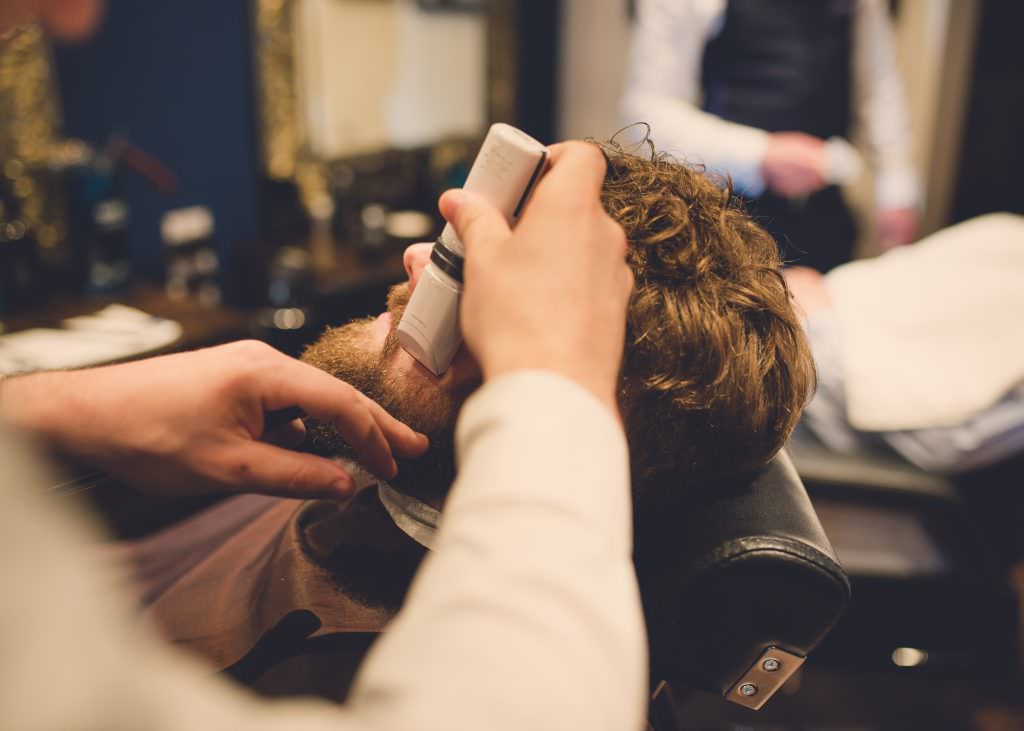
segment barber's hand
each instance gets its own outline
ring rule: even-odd
[[[915,240],[918,232],[919,218],[916,208],[895,208],[880,210],[876,216],[876,234],[879,247],[882,252],[911,243]]]
[[[354,488],[353,480],[341,467],[329,460],[267,443],[297,446],[304,436],[304,426],[296,419],[267,434],[266,413],[296,407],[318,420],[333,423],[371,471],[387,479],[397,472],[392,453],[411,459],[427,449],[427,439],[389,415],[378,405],[347,384],[256,341],[245,341],[212,348],[95,369],[37,374],[0,381],[0,416],[15,425],[39,434],[59,448],[91,462],[128,483],[156,493],[258,492],[299,498],[348,496]]]
[[[461,310],[461,324],[465,343],[477,359],[486,380],[520,368],[539,368],[562,374],[586,387],[615,412],[617,382],[624,341],[626,308],[633,285],[633,276],[625,261],[626,241],[623,229],[604,212],[599,197],[607,164],[595,144],[570,142],[550,147],[550,165],[513,233],[497,210],[479,196],[459,190],[447,192],[441,199],[441,213],[452,223],[466,247],[465,288]]]
[[[816,137],[798,132],[770,133],[762,165],[762,171],[768,188],[776,194],[789,198],[799,198],[811,195],[825,186],[826,158],[826,147],[824,141]]]

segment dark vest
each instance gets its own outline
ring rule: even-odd
[[[798,131],[826,139],[832,136],[848,137],[852,109],[851,44],[854,0],[729,0],[721,32],[705,48],[702,71],[706,110],[724,119],[773,132]],[[746,202],[751,215],[775,237],[785,262],[811,266],[823,272],[850,259],[856,235],[855,224],[837,187],[829,186],[801,201],[791,201],[768,192]]]
[[[724,119],[770,131],[800,131],[824,138],[847,135],[851,117],[851,37],[854,0],[729,0],[721,33],[709,42],[705,50],[702,71],[706,110]]]

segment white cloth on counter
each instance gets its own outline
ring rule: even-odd
[[[50,481],[33,473],[26,450],[0,433],[4,510],[0,511],[0,572],[9,590],[0,606],[0,729],[101,728],[108,729],[292,731],[540,729],[640,730],[646,709],[647,661],[640,600],[632,562],[632,517],[627,444],[620,423],[608,409],[573,381],[542,371],[518,371],[484,385],[463,407],[455,435],[460,472],[446,503],[433,551],[428,554],[399,614],[372,649],[344,706],[306,699],[268,701],[247,693],[161,642],[138,623],[130,596],[117,590],[122,575],[104,553],[82,549],[97,533],[41,487]]]
[[[175,343],[181,337],[182,327],[178,322],[153,316],[134,308],[114,303],[91,315],[76,317],[63,321],[63,328],[37,328],[0,335],[0,375],[11,375],[42,370],[53,370],[83,367],[102,364],[152,352]]]
[[[1024,381],[1024,217],[1002,213],[983,216],[943,230],[911,246],[897,248],[877,258],[857,261],[837,267],[824,277],[843,334],[842,358],[849,423],[863,431],[907,430],[957,425],[988,409]]]

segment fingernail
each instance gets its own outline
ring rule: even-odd
[[[398,468],[397,464],[393,458],[390,461],[388,475],[388,479],[394,478],[398,472]]]

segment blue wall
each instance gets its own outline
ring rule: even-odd
[[[115,131],[167,164],[178,177],[178,192],[172,196],[161,195],[133,174],[119,175],[119,186],[132,208],[131,234],[133,265],[138,274],[152,279],[163,275],[159,221],[165,210],[202,203],[212,209],[216,222],[216,240],[224,270],[231,271],[239,252],[238,243],[256,236],[258,155],[254,107],[249,0],[109,0],[105,20],[97,35],[84,45],[57,47],[55,57],[67,134],[101,145]],[[233,287],[227,278],[229,297]]]

